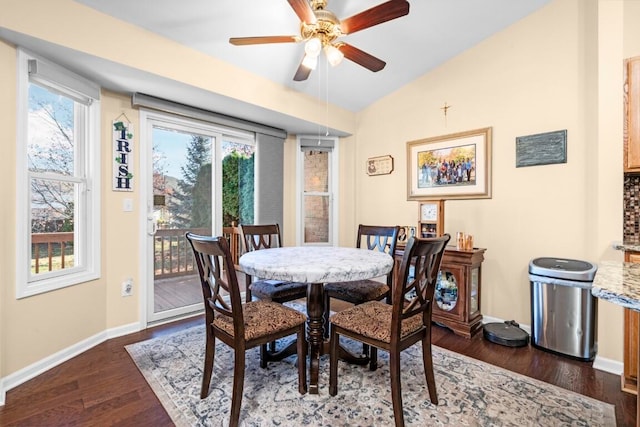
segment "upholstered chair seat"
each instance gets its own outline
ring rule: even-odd
[[[361,336],[387,343],[391,343],[392,306],[383,302],[377,301],[371,301],[334,314],[331,318],[331,323],[340,327],[348,329]],[[400,339],[402,339],[419,330],[424,326],[421,312],[417,314],[403,320],[401,327]]]
[[[255,301],[242,304],[242,309],[244,321],[244,340],[255,340],[261,337],[269,336],[284,331],[288,330],[306,322],[306,316],[300,312],[270,301]],[[214,320],[213,325],[233,337],[234,334],[234,326],[232,317],[219,315]]]
[[[270,300],[278,302],[295,300],[306,296],[307,285],[304,283],[267,280],[259,280],[250,284],[250,289],[253,297],[263,300]]]
[[[385,298],[388,294],[390,289],[389,286],[384,283],[366,279],[357,281],[340,283],[329,283],[325,285],[325,292],[329,294],[331,297],[354,304],[360,304],[364,301],[376,301]]]

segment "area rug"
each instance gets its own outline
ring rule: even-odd
[[[439,406],[430,403],[423,370],[421,345],[417,344],[402,353],[402,389],[405,423],[412,426],[616,426],[614,406],[534,379],[517,374],[435,346],[433,354]],[[240,424],[247,427],[286,426],[394,426],[389,379],[389,358],[386,352],[379,352],[379,368],[373,373],[366,367],[339,362],[339,394],[332,398],[328,392],[329,368],[328,356],[323,356],[320,365],[319,395],[298,394],[295,355],[276,363],[270,363],[266,369],[260,368],[258,348],[248,352]],[[233,374],[233,353],[225,344],[217,343],[210,395],[204,400],[199,399],[204,355],[204,324],[165,336],[126,346],[127,350],[177,426],[228,426]],[[356,342],[346,342],[347,346],[362,348]]]

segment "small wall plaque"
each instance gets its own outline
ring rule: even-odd
[[[367,159],[367,174],[370,176],[378,175],[389,174],[393,171],[393,157],[389,155],[384,156],[374,157]]]
[[[566,146],[567,130],[556,131],[519,137],[516,137],[516,167],[563,163],[567,163]]]

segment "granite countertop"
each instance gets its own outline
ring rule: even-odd
[[[595,276],[592,289],[592,294],[596,297],[624,307],[640,311],[640,263],[632,263],[612,261],[604,261],[598,264],[598,270]]]
[[[622,242],[613,242],[612,245],[613,249],[617,250],[626,251],[635,251],[640,252],[640,242],[638,241],[626,241]]]

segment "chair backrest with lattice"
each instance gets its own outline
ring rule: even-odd
[[[434,294],[437,283],[438,275],[446,246],[450,239],[450,235],[446,234],[441,237],[422,239],[410,237],[405,249],[398,277],[398,282],[394,288],[392,298],[393,304],[392,327],[392,336],[394,333],[400,334],[402,320],[422,313],[424,327],[430,326]],[[413,277],[408,277],[412,266],[414,272]]]
[[[358,228],[358,234],[356,244],[356,248],[365,248],[371,250],[376,250],[387,253],[393,257],[395,253],[398,235],[400,227],[398,226],[380,226],[364,225],[360,224]],[[393,275],[393,269],[387,276],[387,284],[391,286]]]
[[[281,247],[281,236],[279,226],[278,224],[258,225],[241,224],[244,245],[247,252],[263,249]]]
[[[196,235],[192,233],[186,233],[186,238],[190,243],[193,250],[200,278],[204,301],[207,324],[211,324],[216,314],[233,318],[235,337],[244,337],[244,325],[241,295],[228,242],[224,236],[214,237]]]

